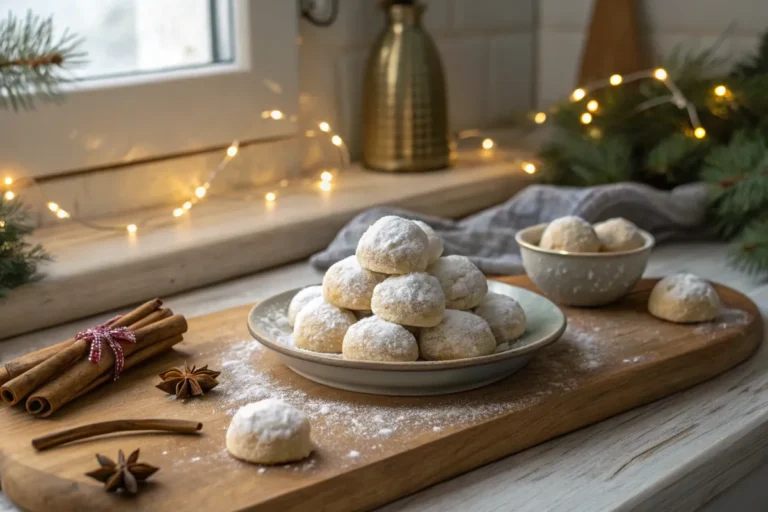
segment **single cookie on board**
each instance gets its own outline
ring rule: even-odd
[[[289,304],[288,311],[288,319],[290,327],[294,327],[296,316],[301,309],[314,299],[322,296],[323,292],[322,287],[318,285],[314,285],[305,288],[296,293]]]
[[[386,279],[387,275],[370,271],[360,266],[356,257],[353,255],[333,264],[326,273],[323,279],[322,289],[325,300],[329,303],[341,308],[366,311],[371,309],[371,299],[375,286]]]
[[[452,255],[441,258],[427,269],[428,273],[436,277],[443,288],[447,309],[468,310],[477,306],[485,296],[488,290],[487,281],[482,272],[465,256]]]
[[[362,236],[357,246],[356,255],[359,262],[362,267],[374,272],[395,275],[424,271],[427,265],[429,240],[427,235],[421,227],[409,220],[394,216],[386,216],[373,223]]]
[[[540,241],[539,246],[544,249],[559,251],[578,252],[600,252],[600,242],[591,225],[582,218],[574,216],[566,216],[553,221],[545,228]]]
[[[362,320],[349,328],[345,336],[342,349],[343,359],[356,360],[402,362],[417,361],[419,354],[418,344],[415,337],[404,327],[374,316]]]
[[[713,286],[705,280],[693,274],[683,273],[665,277],[656,284],[651,292],[648,303],[648,309],[651,314],[661,319],[677,323],[688,323],[710,321],[717,316],[720,305],[720,300]]]
[[[297,461],[308,457],[314,448],[310,436],[310,423],[302,412],[280,400],[274,399],[267,399],[257,402],[248,404],[240,408],[233,417],[226,434],[226,448],[233,457],[249,462],[263,464],[277,464]]]
[[[475,308],[474,313],[485,320],[488,324],[496,340],[497,344],[513,341],[520,337],[524,333],[526,325],[526,318],[524,310],[518,302],[511,297],[493,292],[489,292],[479,305]]]
[[[471,313],[457,310],[446,310],[443,321],[435,327],[422,329],[419,340],[419,348],[421,356],[427,360],[449,360],[483,356],[493,353],[497,345],[496,341],[488,324],[484,319]]]
[[[645,242],[636,225],[629,221],[623,218],[613,218],[594,225],[594,230],[600,242],[601,250],[605,252],[615,252],[628,251],[642,247]]]
[[[437,325],[442,319],[445,311],[445,296],[438,280],[430,275],[422,272],[398,276],[392,276],[375,287],[372,299],[372,310],[375,315],[385,320],[405,326],[420,327],[429,327]]]
[[[444,249],[442,240],[431,227],[423,221],[415,220],[414,223],[415,223],[424,230],[428,237],[428,265],[430,265],[439,259],[443,253]]]
[[[318,352],[329,353],[341,353],[343,340],[348,328],[356,322],[356,318],[352,312],[335,306],[325,301],[322,296],[309,302],[297,315],[293,332],[294,343],[297,348]]]

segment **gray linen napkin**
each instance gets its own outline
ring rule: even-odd
[[[708,201],[708,190],[705,184],[698,183],[680,186],[670,191],[662,191],[638,183],[621,183],[596,187],[578,188],[535,185],[528,187],[504,203],[457,221],[429,216],[394,208],[380,207],[363,212],[350,221],[337,235],[327,249],[312,256],[310,262],[315,268],[326,269],[334,263],[355,253],[358,241],[368,227],[383,216],[394,215],[426,222],[443,238],[446,254],[458,254],[467,256],[486,274],[514,274],[523,272],[519,250],[513,236],[520,229],[568,215],[577,215],[592,223],[615,217],[624,217],[655,236],[660,241],[676,238],[702,237]]]

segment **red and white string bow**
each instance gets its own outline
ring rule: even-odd
[[[103,345],[106,343],[111,349],[114,355],[115,362],[114,375],[114,380],[118,379],[125,362],[123,348],[119,342],[136,343],[135,333],[126,327],[111,327],[108,325],[120,317],[118,316],[103,324],[79,332],[75,337],[76,340],[87,340],[90,344],[90,350],[88,358],[91,363],[96,364],[101,361]]]

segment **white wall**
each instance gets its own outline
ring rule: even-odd
[[[678,45],[688,48],[707,48],[717,41],[723,32],[733,23],[733,29],[719,48],[718,55],[726,57],[740,56],[754,48],[760,32],[768,28],[768,0],[637,0],[641,6],[639,10],[642,30],[648,40],[649,46],[655,59],[668,54]],[[593,0],[538,0],[537,69],[537,105],[542,108],[567,96],[574,88],[582,49],[588,27]]]
[[[426,28],[436,41],[445,67],[448,89],[451,127],[455,130],[486,125],[532,106],[534,74],[534,0],[428,0],[425,21]],[[340,0],[339,18],[331,28],[318,28],[305,21],[301,22],[300,74],[303,112],[308,117],[327,120],[340,131],[356,155],[360,140],[361,94],[364,67],[373,42],[384,26],[385,15],[375,0]]]

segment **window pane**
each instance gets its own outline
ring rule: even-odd
[[[232,62],[233,56],[230,0],[0,0],[0,13],[12,12],[19,17],[25,17],[28,10],[42,17],[51,16],[59,34],[67,28],[85,39],[82,49],[87,53],[86,63],[73,70],[75,76],[83,78],[133,74],[207,65],[219,62]]]

